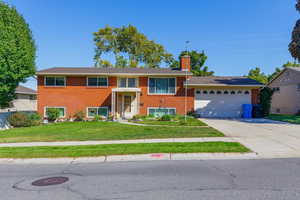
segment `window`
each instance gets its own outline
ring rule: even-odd
[[[137,86],[137,79],[135,78],[120,78],[119,80],[118,87],[121,88],[136,88]]]
[[[202,91],[198,90],[197,89],[196,94],[201,94],[201,92]]]
[[[280,108],[277,108],[276,111],[278,113],[280,113]]]
[[[212,89],[209,94],[215,94],[215,93]]]
[[[99,87],[104,87],[108,86],[108,81],[107,77],[88,77],[87,80],[87,86],[97,87],[101,86]]]
[[[229,94],[229,92],[228,91],[224,91],[224,94]]]
[[[45,85],[48,86],[65,86],[66,81],[65,77],[45,77]]]
[[[297,87],[297,91],[300,91],[300,84],[298,84]]]
[[[174,108],[148,108],[148,114],[150,115],[154,115],[156,117],[160,117],[164,115],[175,115],[176,113],[176,109]]]
[[[59,117],[65,117],[66,115],[65,111],[65,107],[45,107],[45,111],[44,109],[45,113],[44,111],[44,116],[47,117],[47,113],[48,109],[52,108],[56,108],[59,109],[60,113],[59,112]]]
[[[245,95],[249,95],[251,93],[249,91],[245,91],[244,93]]]
[[[230,95],[231,94],[234,95],[235,93],[235,91],[231,91]]]
[[[280,87],[276,87],[272,89],[275,91],[273,92],[280,92]]]
[[[203,90],[203,94],[208,94],[208,91],[205,90],[204,92]]]
[[[36,95],[30,95],[29,98],[31,100],[36,100]]]
[[[108,117],[108,108],[106,107],[88,107],[87,110],[87,117],[90,117],[91,118],[95,116],[96,115],[102,116],[104,117]]]
[[[238,94],[242,94],[242,91],[240,90],[236,93]]]
[[[217,94],[222,94],[222,92],[221,91],[217,91]]]
[[[175,84],[176,86],[175,81],[176,83],[175,78],[149,78],[149,93],[152,94],[175,94]]]

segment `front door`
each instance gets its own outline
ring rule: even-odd
[[[123,117],[127,119],[132,118],[133,116],[133,107],[132,105],[133,101],[131,100],[133,100],[132,96],[128,95],[124,95],[123,98]]]

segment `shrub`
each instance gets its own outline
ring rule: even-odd
[[[81,111],[77,112],[74,116],[75,120],[74,118],[74,121],[84,121],[85,117],[85,113],[86,112]]]
[[[264,88],[260,91],[260,100],[262,108],[263,114],[264,116],[268,116],[270,112],[272,97],[272,96],[274,92],[271,88],[266,87]]]
[[[169,115],[165,115],[161,116],[162,117],[158,120],[163,121],[171,121],[172,117]]]
[[[32,113],[28,115],[30,122],[30,126],[35,126],[40,125],[42,121],[41,116],[37,113]]]
[[[198,116],[198,114],[194,111],[191,111],[187,112],[187,115],[192,117],[197,118]]]
[[[54,121],[58,119],[60,115],[60,110],[57,108],[48,108],[46,114],[47,114],[47,118],[48,120],[53,122]]]
[[[100,121],[104,120],[104,117],[103,117],[99,115],[95,115],[93,119],[93,121]]]
[[[133,120],[137,120],[144,119],[148,116],[142,115],[136,114],[138,115],[134,115],[132,119]]]
[[[30,120],[27,114],[23,112],[14,112],[16,113],[12,113],[8,118],[8,121],[11,126],[16,127],[26,127],[30,126]]]
[[[154,114],[150,114],[146,117],[153,118],[155,118],[155,115]]]

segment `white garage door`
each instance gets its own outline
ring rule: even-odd
[[[251,104],[251,90],[207,90],[195,89],[195,110],[201,117],[205,117],[236,118],[241,117],[242,113],[242,104]]]

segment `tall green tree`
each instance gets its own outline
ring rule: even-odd
[[[15,97],[15,90],[19,83],[25,81],[29,77],[35,74],[35,65],[36,49],[35,45],[30,28],[21,15],[17,12],[16,8],[10,6],[0,0],[0,107],[6,107]]]
[[[300,20],[298,20],[295,25],[293,30],[292,35],[291,41],[289,45],[289,49],[290,53],[295,60],[300,61]],[[300,11],[300,0],[296,0],[296,9],[299,13]]]
[[[250,70],[247,76],[247,77],[255,80],[261,83],[266,84],[268,81],[268,76],[264,73],[263,73],[259,67],[257,67],[255,68]]]
[[[215,73],[213,71],[209,71],[208,66],[204,66],[207,59],[207,57],[205,53],[203,52],[199,52],[195,50],[191,50],[193,51],[182,51],[179,56],[177,60],[174,59],[171,65],[172,68],[178,68],[180,67],[180,63],[179,61],[181,56],[188,55],[190,56],[191,62],[191,72],[196,76],[211,76]]]
[[[96,66],[100,66],[105,67],[101,64],[103,55],[109,53],[113,53],[115,57],[115,67],[136,67],[143,63],[146,67],[154,68],[159,67],[159,64],[163,62],[170,63],[172,55],[167,52],[162,45],[156,43],[152,40],[150,40],[143,34],[138,31],[137,28],[131,25],[123,26],[119,28],[115,28],[110,26],[107,26],[94,33],[94,41],[96,46],[96,50],[95,57]]]

